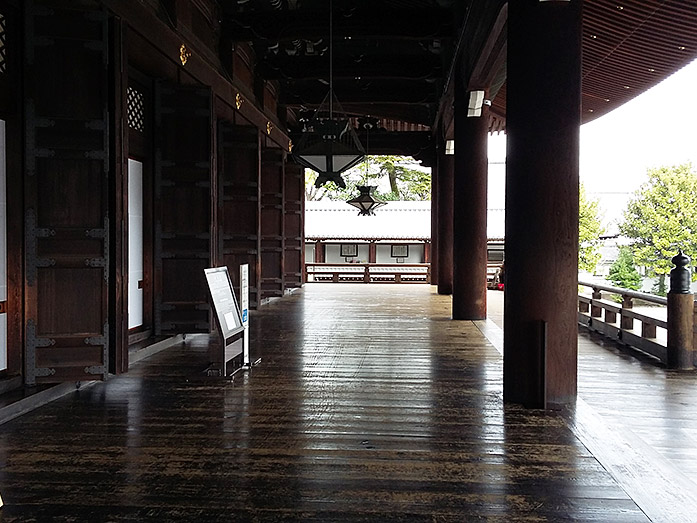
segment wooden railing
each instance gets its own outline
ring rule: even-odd
[[[342,282],[383,283],[430,283],[430,264],[426,263],[413,264],[401,263],[392,264],[364,263],[305,263],[305,281],[309,283],[314,282],[333,282],[338,283]]]
[[[579,323],[622,343],[638,349],[655,357],[664,362],[668,361],[667,346],[667,311],[668,299],[640,292],[589,282],[579,281],[579,286],[592,289],[592,295],[579,294],[578,299],[579,308],[578,317]],[[634,311],[634,300],[640,300],[657,307],[645,308],[642,312]],[[619,296],[623,299],[620,303],[604,298],[603,293]]]

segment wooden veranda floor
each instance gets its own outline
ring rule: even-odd
[[[450,300],[425,285],[313,284],[252,314],[253,356],[263,358],[260,365],[232,383],[200,378],[206,363],[206,338],[196,337],[135,364],[128,374],[92,385],[0,426],[0,491],[6,506],[0,510],[1,521],[364,521],[368,522],[559,521],[688,521],[697,515],[693,486],[687,474],[657,452],[639,457],[623,446],[626,440],[591,398],[564,412],[529,411],[502,403],[502,366],[495,322],[450,321]],[[601,347],[592,364],[611,369],[618,388],[639,387],[640,372],[627,374],[608,360],[626,360]],[[683,399],[696,411],[693,377],[675,374],[670,378]],[[663,484],[645,485],[654,494],[647,502],[639,487],[643,472],[657,471]],[[603,382],[589,385],[602,403]],[[660,424],[673,422],[651,407]],[[695,431],[686,415],[679,429]],[[581,362],[582,375],[595,373]],[[627,407],[642,409],[639,399]]]

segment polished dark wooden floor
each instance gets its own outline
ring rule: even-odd
[[[232,383],[201,378],[206,362],[206,340],[198,337],[135,364],[128,374],[86,388],[0,426],[0,492],[6,505],[0,512],[3,521],[367,521],[371,522],[552,521],[640,522],[649,520],[611,469],[602,463],[602,438],[596,438],[587,417],[597,415],[590,398],[583,413],[529,411],[502,404],[501,357],[476,323],[450,320],[450,301],[425,285],[351,285],[314,284],[253,314],[253,356],[263,358],[260,366]]]
[[[573,431],[632,498],[653,521],[677,522],[697,521],[697,372],[668,370],[655,359],[579,327],[578,398],[576,406],[564,413]],[[500,332],[502,326],[503,294],[491,291],[488,296],[489,321],[477,323],[495,345],[502,344]],[[495,323],[493,336],[486,330],[490,323]]]

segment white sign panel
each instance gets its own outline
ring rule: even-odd
[[[244,264],[240,266],[240,301],[242,316],[242,321],[243,325],[248,326],[249,290],[249,277],[248,264]]]
[[[240,297],[242,318],[242,322],[244,329],[244,364],[250,366],[249,335],[249,264],[244,264],[240,266]]]
[[[205,274],[208,284],[213,306],[223,338],[224,346],[227,339],[242,330],[242,324],[239,312],[226,267],[205,269]]]

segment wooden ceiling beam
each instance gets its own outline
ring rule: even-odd
[[[335,40],[359,38],[417,40],[447,38],[452,37],[455,28],[451,9],[405,9],[397,10],[375,7],[368,9],[354,9],[349,16],[335,16],[333,31]],[[310,11],[305,9],[239,13],[223,13],[223,25],[227,35],[234,41],[249,41],[266,40],[276,42],[292,41],[296,39],[315,40],[327,38],[329,34],[329,10]]]
[[[386,56],[369,55],[358,61],[338,58],[335,62],[334,69],[334,79],[341,78],[398,79],[427,79],[441,77],[443,73],[440,56],[409,57],[408,62],[396,61],[393,56]],[[268,80],[276,80],[289,79],[302,80],[323,78],[327,80],[329,73],[329,59],[325,56],[280,56],[261,60],[257,66],[257,72],[264,78]]]
[[[341,102],[342,107],[347,114],[351,116],[376,116],[418,124],[429,125],[433,120],[436,104],[420,104],[422,105],[408,104],[374,103],[347,103]],[[318,104],[287,104],[286,108],[299,112],[304,110],[313,111],[317,108]]]
[[[343,87],[335,83],[334,90],[337,98],[342,105],[348,103],[379,103],[402,104],[418,104],[437,103],[438,95],[433,87],[424,88],[423,84],[411,82],[407,87],[399,87],[397,82],[392,88],[386,81],[381,83],[363,88],[351,87]],[[278,102],[287,105],[292,104],[312,105],[321,103],[327,94],[328,88],[318,83],[317,87],[308,87],[292,93],[284,88]]]

